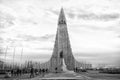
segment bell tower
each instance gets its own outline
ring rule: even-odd
[[[62,7],[59,15],[58,24],[58,26],[56,36],[54,47],[51,59],[50,60],[50,71],[53,72],[62,72],[63,60],[63,58],[67,69],[69,70],[73,70],[75,65],[75,60],[73,56],[71,47],[68,33],[66,19],[65,17],[63,8]]]

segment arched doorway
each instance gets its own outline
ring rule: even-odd
[[[60,58],[63,58],[63,51],[61,51],[60,54]]]

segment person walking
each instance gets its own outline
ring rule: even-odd
[[[34,68],[32,67],[30,71],[30,78],[34,77]]]

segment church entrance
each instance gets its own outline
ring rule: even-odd
[[[60,58],[63,58],[63,51],[61,51],[60,54]]]

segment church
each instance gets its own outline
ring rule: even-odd
[[[41,68],[48,68],[50,72],[62,72],[65,70],[62,68],[65,68],[70,71],[72,71],[76,68],[85,69],[91,68],[93,66],[90,64],[79,62],[75,59],[73,55],[72,50],[70,43],[69,36],[67,28],[67,24],[63,8],[62,7],[59,15],[58,24],[56,35],[55,42],[52,55],[49,61],[45,63],[41,64]]]

